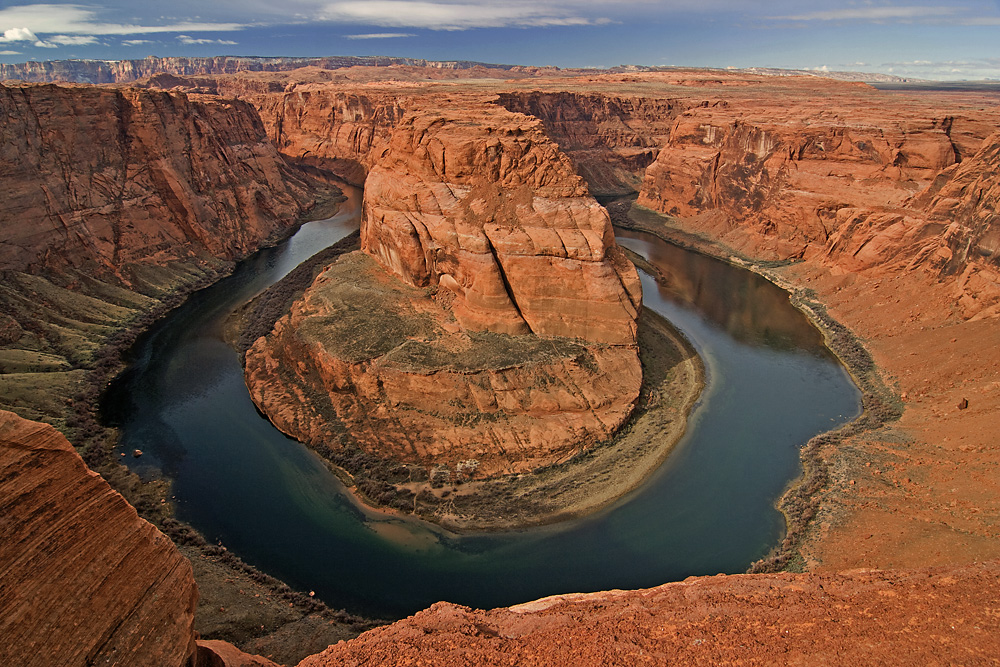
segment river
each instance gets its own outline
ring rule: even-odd
[[[790,304],[786,293],[752,273],[669,245],[647,234],[619,232],[619,243],[644,255],[669,277],[662,285],[643,273],[644,305],[666,316],[693,344],[706,363],[707,386],[692,415],[686,435],[658,471],[638,489],[595,515],[546,527],[511,532],[458,536],[421,521],[391,518],[358,506],[314,453],[277,431],[255,408],[244,385],[238,353],[223,341],[223,323],[230,312],[319,250],[357,229],[360,192],[349,191],[350,198],[335,218],[306,224],[286,242],[245,259],[231,276],[195,294],[137,341],[125,372],[112,384],[101,405],[106,422],[121,429],[120,452],[144,451],[141,459],[125,458],[140,475],[164,474],[172,479],[178,518],[190,523],[212,542],[218,541],[250,563],[301,590],[312,590],[329,606],[386,618],[411,613],[441,599],[487,609],[558,593],[646,587],[694,575],[741,572],[781,540],[785,524],[773,504],[800,469],[798,450],[809,438],[857,416],[861,397],[843,368],[824,347],[819,332]]]

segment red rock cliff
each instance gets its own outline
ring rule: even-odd
[[[614,345],[633,345],[641,295],[636,272],[615,243],[608,213],[590,197],[585,183],[546,135],[539,120],[485,105],[458,108],[444,99],[432,106],[417,105],[395,128],[388,147],[377,160],[367,179],[362,234],[363,249],[377,258],[386,269],[414,286],[439,285],[455,294],[455,315],[465,329],[573,337]]]
[[[46,268],[77,267],[96,277],[114,275],[126,286],[131,282],[130,268],[141,263],[165,263],[171,260],[204,256],[232,259],[257,248],[267,236],[294,221],[310,198],[269,142],[256,112],[248,104],[236,101],[194,100],[184,95],[134,89],[116,90],[25,85],[0,87],[0,109],[7,119],[0,131],[3,163],[9,166],[0,177],[5,196],[0,208],[0,227],[5,242],[0,250],[0,268],[31,272]]]

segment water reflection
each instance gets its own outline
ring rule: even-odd
[[[618,229],[615,233],[620,245],[640,254],[657,267],[663,277],[659,285],[675,301],[693,307],[735,339],[749,344],[789,350],[797,349],[823,355],[830,355],[821,334],[802,314],[790,305],[788,293],[758,275],[712,258],[665,243],[649,233]]]

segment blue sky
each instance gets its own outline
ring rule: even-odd
[[[153,3],[140,0],[100,0],[96,2],[50,2],[42,5],[0,1],[0,62],[78,58],[119,59],[159,56],[259,55],[270,56],[375,55],[576,67],[605,67],[626,64],[721,67],[756,66],[868,71],[931,79],[1000,78],[1000,0],[618,0],[511,0],[502,3],[471,0],[180,0]]]

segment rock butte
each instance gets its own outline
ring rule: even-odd
[[[438,104],[410,107],[400,119],[365,181],[362,247],[392,278],[359,259],[345,259],[321,275],[270,336],[259,339],[246,354],[246,375],[252,398],[280,429],[312,444],[337,442],[339,434],[377,456],[436,469],[472,469],[478,477],[529,470],[569,458],[587,446],[609,438],[631,413],[643,381],[635,334],[642,293],[635,270],[615,242],[608,213],[588,193],[585,183],[545,134],[540,121],[495,106]],[[405,290],[391,284],[397,280],[416,289]]]
[[[684,234],[714,254],[797,261],[770,270],[789,290],[809,289],[831,314],[861,337],[888,383],[897,385],[904,409],[901,420],[818,449],[828,482],[813,499],[818,510],[799,552],[809,573],[698,578],[645,591],[612,592],[542,601],[510,610],[475,612],[444,604],[336,647],[308,664],[379,661],[383,664],[493,662],[515,655],[521,663],[634,664],[639,651],[685,662],[861,661],[986,662],[996,656],[997,618],[988,611],[1000,594],[995,418],[1000,410],[1000,368],[992,357],[1000,342],[996,215],[999,110],[991,92],[894,94],[810,77],[764,77],[742,73],[685,71],[612,73],[520,72],[529,79],[459,81],[453,72],[358,67],[224,75],[209,61],[146,84],[240,96],[247,104],[194,99],[183,94],[73,87],[4,87],[4,143],[21,149],[6,156],[5,192],[28,194],[3,199],[0,214],[4,234],[3,397],[14,384],[82,372],[91,355],[73,355],[66,341],[83,330],[94,349],[111,328],[151,306],[110,249],[140,262],[129,221],[146,220],[183,227],[199,207],[164,205],[163,215],[149,216],[147,197],[112,198],[96,207],[91,198],[143,173],[142,169],[91,169],[90,151],[103,149],[109,165],[129,143],[90,140],[89,108],[130,109],[152,121],[189,108],[200,132],[258,125],[251,142],[209,142],[213,146],[251,145],[284,173],[251,199],[233,198],[232,221],[252,216],[239,208],[280,195],[291,177],[331,168],[357,181],[375,169],[409,110],[438,100],[456,108],[494,104],[539,118],[548,134],[600,194],[636,188],[643,205],[678,216],[660,231]],[[126,596],[173,571],[178,579],[137,623],[152,621],[157,628],[127,634],[118,650],[175,657],[159,664],[181,664],[191,653],[190,584],[169,545],[142,524],[65,450],[30,453],[42,426],[19,426],[3,460],[51,459],[12,477],[13,464],[3,464],[3,508],[29,505],[6,516],[28,516],[59,531],[62,517],[79,517],[95,549],[108,549],[110,534],[89,510],[110,502],[121,526],[133,525],[137,548],[157,554],[115,575]],[[49,562],[53,569],[23,569],[12,589],[5,574],[0,621],[64,608],[44,636],[79,654],[101,644],[113,606],[81,614],[81,605],[110,601],[100,595],[66,596],[77,584],[96,591],[90,571],[63,569],[80,552],[66,540],[50,551],[17,537],[20,523],[3,521],[1,546],[12,551],[0,563]],[[8,484],[71,478],[91,489],[87,499],[55,496],[66,507],[52,514],[37,495],[7,492]],[[26,210],[48,214],[34,192],[63,212],[48,224],[56,253],[24,232]],[[176,255],[218,262],[186,231],[145,265],[158,268]],[[18,410],[64,425],[67,408],[63,400],[17,404]],[[152,188],[190,203],[199,172],[182,169],[174,187]],[[239,241],[239,227],[221,227],[211,252],[256,245],[261,237]],[[71,221],[104,210],[114,213],[121,235]],[[52,664],[38,643],[4,641],[3,650]],[[178,271],[160,289],[194,280],[196,270]],[[46,166],[43,157],[75,153],[84,158]],[[20,120],[27,111],[38,120],[42,135]],[[38,591],[37,605],[26,605],[21,591]],[[897,571],[834,571],[879,566]],[[66,113],[34,113],[58,104]],[[16,138],[48,135],[48,143]],[[240,168],[221,159],[218,169]],[[276,228],[291,221],[273,216]]]

